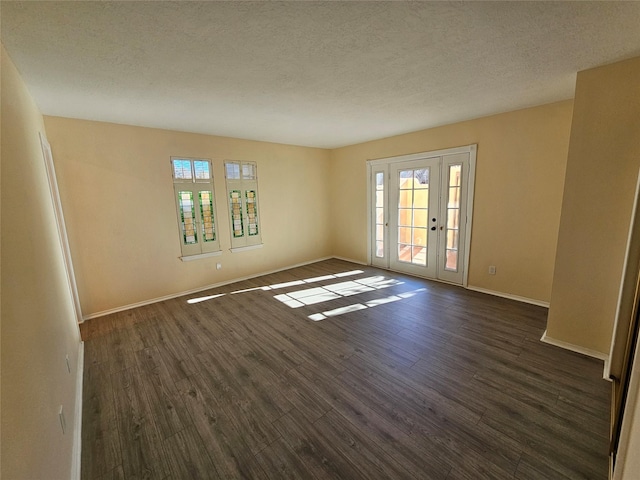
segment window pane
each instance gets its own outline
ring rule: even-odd
[[[238,163],[230,162],[225,164],[226,176],[227,179],[234,180],[239,180],[240,178],[240,164]]]
[[[415,227],[427,227],[428,219],[428,211],[425,209],[414,209],[413,214],[413,221],[412,225]]]
[[[412,254],[412,246],[404,243],[398,243],[398,260],[402,262],[411,262]]]
[[[459,208],[460,204],[460,187],[450,187],[449,190],[448,207],[453,208]]]
[[[192,179],[191,161],[189,160],[177,159],[172,160],[173,165],[173,169],[174,179],[179,180],[188,180]]]
[[[427,228],[414,228],[413,233],[412,243],[414,246],[427,247]]]
[[[421,189],[428,188],[429,182],[429,169],[420,169],[414,171],[414,189]]]
[[[449,168],[449,186],[460,186],[461,184],[461,173],[462,165],[451,165]]]
[[[376,225],[376,241],[383,241],[384,235],[384,226],[382,225]]]
[[[458,249],[459,232],[460,231],[451,229],[452,230],[447,230],[447,248],[452,249]]]
[[[428,199],[429,191],[428,187],[423,189],[419,189],[414,192],[414,197],[413,206],[417,208],[428,208],[429,204],[429,197]]]
[[[242,166],[242,175],[243,179],[254,180],[255,180],[257,176],[256,173],[256,168],[255,164],[249,163],[243,163]]]
[[[189,191],[180,191],[178,194],[178,199],[180,208],[181,222],[181,226],[183,241],[184,245],[188,245],[197,243],[197,239],[193,193]]]
[[[376,173],[376,189],[378,190],[382,190],[384,187],[384,174],[383,172],[380,172]]]
[[[248,236],[254,236],[258,234],[257,206],[257,201],[256,192],[253,190],[248,190],[245,192],[247,216]]]
[[[412,243],[411,228],[409,227],[399,227],[398,232],[398,243],[410,245]]]
[[[376,257],[380,258],[384,257],[384,243],[381,241],[377,241],[376,244]]]
[[[458,271],[458,266],[457,268],[458,262],[458,251],[456,250],[446,250],[446,261],[445,270],[452,271]]]
[[[384,192],[382,191],[376,191],[376,207],[383,207],[384,205]]]
[[[447,210],[447,228],[459,228],[459,222],[460,210],[456,208],[450,208],[448,209]]]
[[[397,205],[401,208],[411,208],[412,202],[412,194],[413,194],[412,190],[401,190],[399,193],[399,205]]]
[[[203,241],[208,242],[215,241],[216,237],[215,231],[213,211],[213,195],[211,191],[201,191],[199,194],[200,208],[202,220],[202,225],[201,232]]]
[[[381,224],[384,223],[384,209],[382,208],[376,208],[376,222],[377,224]]]
[[[194,160],[194,164],[195,178],[199,180],[208,180],[211,178],[210,173],[210,166],[208,161],[202,161]]]
[[[426,248],[420,247],[413,247],[412,252],[412,258],[411,262],[417,265],[426,266],[427,260],[426,254],[427,252]]]
[[[399,209],[398,214],[399,212],[399,217],[398,224],[401,226],[411,226],[412,222],[412,210],[408,209]]]
[[[244,237],[243,217],[242,208],[242,203],[241,192],[237,190],[230,191],[230,205],[232,225],[232,234],[234,238]]]

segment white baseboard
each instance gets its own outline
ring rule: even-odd
[[[360,261],[348,258],[337,256],[332,256],[331,258],[335,259],[352,263],[356,264],[363,265],[367,266],[368,264],[365,262]]]
[[[549,337],[546,330],[545,330],[540,340],[545,343],[578,353],[607,362],[608,362],[608,355],[601,352],[590,349],[576,345]]]
[[[191,295],[197,293],[207,290],[250,279],[287,270],[338,257],[328,256],[288,266],[281,268],[254,274],[248,276],[230,279],[225,281],[200,287],[194,289],[138,302],[106,310],[83,316],[84,321],[135,308],[160,302],[187,295]]]
[[[466,288],[470,290],[505,298],[539,306],[549,308],[549,302],[533,299],[501,292],[491,290],[473,286],[467,286]]]
[[[76,370],[77,370],[76,385],[76,394],[74,418],[73,446],[72,461],[72,469],[71,480],[81,480],[81,458],[82,438],[81,434],[82,428],[83,392],[84,355],[84,342],[80,341],[78,350]]]

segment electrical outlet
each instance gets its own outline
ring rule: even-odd
[[[68,373],[71,373],[71,369],[70,362],[68,354],[67,354],[65,358],[66,360],[66,364],[68,371]]]
[[[491,275],[495,275],[496,273],[496,266],[491,265],[490,267],[489,265],[489,274]]]
[[[66,428],[66,421],[64,413],[63,407],[61,404],[59,411],[59,418],[62,431],[63,434],[65,434]]]
[[[217,263],[216,265],[216,269],[219,270],[223,267],[222,266],[221,263]]]

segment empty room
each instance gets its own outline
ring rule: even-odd
[[[640,292],[640,2],[168,1],[1,1],[1,98],[1,440],[0,477],[7,480],[54,479],[594,479],[640,479],[640,365],[637,354]]]

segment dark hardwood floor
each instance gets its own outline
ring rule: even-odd
[[[82,444],[82,479],[205,479],[209,478],[334,479],[606,479],[610,385],[601,379],[602,362],[539,342],[545,326],[547,309],[336,260],[331,260],[88,321],[81,326],[85,347]]]

